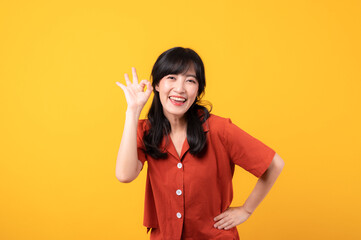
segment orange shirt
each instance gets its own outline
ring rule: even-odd
[[[151,227],[150,240],[166,240],[195,239],[199,240],[208,239],[218,239],[227,240],[240,239],[236,227],[227,230],[214,228],[214,217],[222,213],[230,206],[233,196],[232,180],[234,172],[235,164],[243,168],[258,178],[265,172],[275,155],[275,151],[233,124],[229,118],[223,118],[213,114],[203,124],[203,128],[206,133],[208,147],[202,158],[196,157],[190,154],[187,140],[185,140],[179,157],[169,135],[162,138],[161,149],[165,148],[168,154],[168,159],[155,159],[140,150],[144,147],[142,140],[143,132],[149,128],[146,118],[139,120],[137,133],[138,159],[143,162],[148,161],[143,225],[147,227],[147,234]]]

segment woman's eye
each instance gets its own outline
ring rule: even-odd
[[[196,83],[196,81],[191,79],[187,80],[191,82],[193,83]]]
[[[172,76],[168,76],[168,78],[173,79],[174,79],[176,78]]]

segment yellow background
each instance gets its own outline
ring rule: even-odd
[[[0,100],[1,108],[0,127],[1,143],[0,160],[0,238],[5,240],[18,239],[150,239],[143,225],[144,193],[147,164],[136,180],[129,184],[121,183],[115,178],[115,162],[122,134],[126,107],[123,91],[116,85],[116,81],[125,82],[124,73],[131,75],[131,67],[136,67],[140,79],[148,79],[155,60],[163,51],[176,46],[190,47],[200,54],[205,64],[207,83],[205,99],[213,103],[213,114],[231,118],[234,123],[275,150],[285,160],[285,167],[271,191],[249,219],[238,227],[240,239],[360,239],[361,190],[360,185],[361,140],[360,116],[361,64],[361,1],[355,1],[107,1],[23,1],[1,1],[0,14]],[[242,205],[258,179],[237,166],[234,178],[234,200],[232,206]],[[142,113],[143,118],[149,106],[149,101]]]

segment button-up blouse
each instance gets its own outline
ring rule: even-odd
[[[275,154],[274,150],[250,135],[234,124],[230,119],[211,114],[209,118],[202,125],[207,137],[207,149],[202,157],[194,156],[188,152],[189,146],[186,138],[183,144],[180,156],[178,154],[169,136],[164,136],[159,149],[164,149],[168,154],[167,159],[155,159],[143,152],[144,147],[142,139],[144,131],[149,130],[149,122],[146,118],[138,121],[137,137],[138,157],[142,163],[148,162],[146,182],[143,225],[147,228],[147,234],[151,228],[150,236],[151,240],[210,239],[240,239],[236,227],[227,230],[214,228],[214,218],[226,210],[231,204],[233,197],[233,191],[232,180],[236,164],[258,178],[267,170]]]

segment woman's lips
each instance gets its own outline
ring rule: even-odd
[[[173,105],[180,106],[184,105],[185,101],[181,102],[183,101],[176,101],[172,99],[169,97],[169,99]]]

